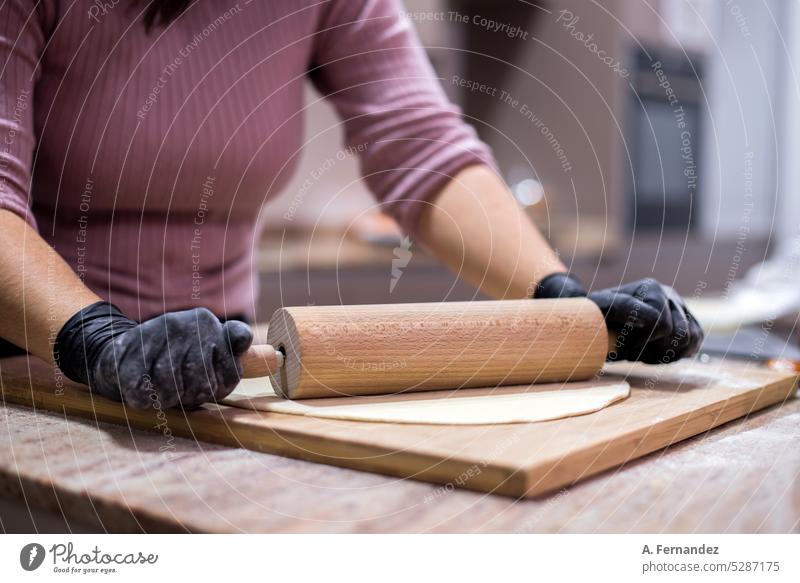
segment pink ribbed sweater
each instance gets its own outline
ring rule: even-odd
[[[331,100],[343,120],[348,147],[359,154],[364,180],[389,212],[412,234],[423,206],[459,169],[477,162],[491,163],[489,151],[447,100],[399,4],[389,0],[198,0],[175,22],[147,33],[141,23],[141,6],[125,0],[0,0],[0,206],[25,216],[96,293],[120,306],[131,317],[141,320],[164,311],[206,305],[220,315],[255,312],[254,246],[259,212],[285,214],[287,209],[262,206],[285,185],[298,159],[301,147],[304,79],[308,78]]]

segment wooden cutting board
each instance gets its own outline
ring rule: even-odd
[[[594,414],[543,423],[484,426],[447,426],[401,425],[317,419],[210,405],[190,413],[174,410],[133,411],[107,399],[91,395],[82,387],[57,376],[51,367],[33,356],[0,360],[0,388],[5,401],[160,432],[167,452],[172,434],[324,463],[443,484],[441,492],[459,487],[520,497],[542,494],[571,484],[758,410],[794,397],[798,375],[713,360],[707,364],[681,363],[667,366],[613,365],[604,374],[606,378],[627,379],[632,388],[631,397]]]

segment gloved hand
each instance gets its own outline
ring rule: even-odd
[[[188,409],[209,401],[222,399],[233,390],[240,380],[242,369],[238,359],[252,344],[252,333],[248,325],[239,321],[229,321],[224,324],[209,310],[202,308],[164,314],[140,324],[125,317],[116,306],[107,302],[98,302],[78,311],[60,330],[54,346],[54,360],[66,377],[89,386],[92,391],[138,409],[150,407],[157,403],[164,409],[178,405]]]
[[[672,362],[696,353],[704,337],[703,330],[674,289],[651,278],[642,279],[625,285],[589,293],[577,279],[567,274],[551,274],[540,282],[534,294],[535,298],[587,297],[597,304],[604,316],[609,329],[618,333],[616,347],[609,354],[609,360],[636,360],[651,364]]]

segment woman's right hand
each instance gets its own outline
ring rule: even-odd
[[[226,397],[239,382],[243,370],[239,360],[252,343],[252,333],[248,325],[239,321],[229,321],[223,324],[212,312],[203,308],[167,313],[139,324],[127,318],[109,302],[98,302],[81,310],[67,321],[59,333],[54,349],[55,361],[68,378],[89,385],[92,391],[139,409],[150,407],[169,408],[179,405],[187,409]]]

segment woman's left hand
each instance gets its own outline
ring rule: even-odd
[[[703,330],[676,291],[652,278],[647,278],[619,286],[589,293],[578,280],[567,274],[558,273],[547,277],[537,287],[534,298],[586,297],[598,305],[605,318],[608,328],[618,334],[615,348],[609,353],[608,360],[634,360],[652,364],[668,363],[696,354],[704,337]]]

